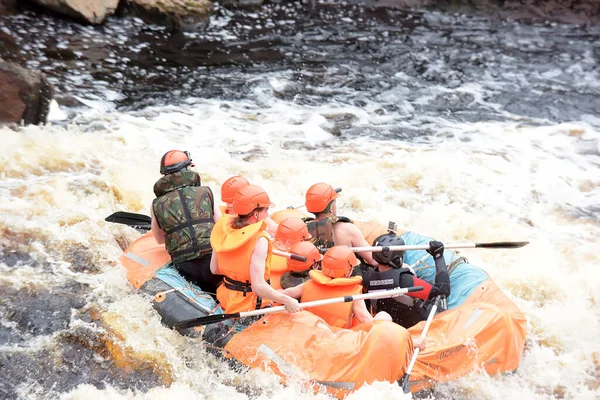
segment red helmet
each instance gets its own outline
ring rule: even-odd
[[[345,277],[353,267],[359,264],[359,262],[353,251],[347,246],[342,245],[340,246],[335,246],[327,250],[323,258],[322,263],[321,270],[323,274],[332,278],[336,278]]]
[[[335,200],[338,196],[337,192],[330,185],[323,183],[318,183],[311,186],[308,190],[305,197],[305,205],[308,212],[315,213],[320,213],[326,210],[331,201]]]
[[[261,187],[254,185],[246,185],[236,192],[233,201],[232,211],[239,216],[243,216],[248,215],[258,208],[268,208],[273,206],[267,193]]]
[[[222,184],[221,189],[221,200],[226,203],[232,203],[234,198],[237,191],[243,187],[249,185],[249,181],[245,178],[241,176],[233,176],[228,179]]]
[[[190,156],[189,152],[185,151],[175,150],[171,150],[165,153],[161,159],[160,166],[160,173],[165,175],[177,172],[186,167],[193,165]]]
[[[278,226],[275,236],[275,242],[281,243],[284,247],[288,247],[297,243],[308,239],[312,237],[310,234],[306,225],[302,219],[295,217],[285,218]]]
[[[304,262],[295,260],[291,258],[287,259],[287,267],[288,271],[302,272],[312,267],[316,263],[317,263],[324,259],[315,245],[307,241],[301,241],[292,246],[290,252],[296,254],[306,257],[307,261]]]

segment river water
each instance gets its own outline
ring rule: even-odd
[[[104,222],[105,217],[118,209],[148,214],[161,155],[171,148],[189,149],[205,184],[218,193],[221,182],[233,174],[242,174],[267,189],[278,208],[302,204],[304,191],[318,180],[343,188],[339,213],[358,220],[395,221],[401,229],[412,230],[445,241],[529,240],[531,244],[519,250],[463,250],[471,262],[484,268],[529,318],[526,350],[516,374],[499,377],[474,374],[437,388],[424,397],[439,399],[595,399],[600,397],[600,254],[600,28],[549,23],[529,24],[438,12],[406,12],[341,5],[287,3],[246,10],[218,9],[204,33],[175,34],[132,18],[111,18],[105,26],[95,28],[32,13],[0,18],[0,34],[5,42],[0,57],[48,72],[63,106],[53,111],[49,125],[0,129],[0,397],[26,399],[266,399],[327,398],[304,391],[298,382],[282,387],[274,377],[255,371],[237,373],[205,352],[202,346],[163,327],[148,300],[131,288],[117,260],[123,249],[140,234],[130,228]],[[404,398],[396,385],[378,383],[351,394],[350,399]]]

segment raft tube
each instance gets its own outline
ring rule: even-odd
[[[161,317],[162,321],[166,326],[171,327],[183,320],[211,315],[215,313],[222,313],[212,297],[204,292],[197,286],[189,282],[182,277],[170,261],[170,257],[164,246],[156,242],[150,231],[133,242],[121,257],[120,261],[126,270],[128,279],[134,287],[153,297],[153,306]],[[190,328],[178,331],[183,335],[197,336],[201,335],[201,328]]]

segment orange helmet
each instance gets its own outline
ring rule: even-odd
[[[359,263],[358,259],[348,246],[340,245],[342,246],[335,246],[329,249],[325,254],[322,261],[322,265],[321,269],[323,274],[332,278],[336,278],[345,277],[350,270]]]
[[[175,150],[171,150],[165,153],[161,159],[160,166],[160,174],[168,174],[177,172],[186,167],[193,165],[190,156],[189,152],[185,151]]]
[[[226,203],[232,203],[234,198],[237,191],[243,187],[249,185],[249,181],[245,178],[241,176],[233,176],[228,179],[222,184],[221,189],[221,200]]]
[[[246,185],[237,191],[233,200],[233,213],[243,216],[248,215],[258,208],[267,208],[273,206],[267,193],[261,187],[254,185]]]
[[[295,217],[285,218],[278,226],[275,236],[275,242],[279,242],[287,247],[308,239],[312,237],[310,234],[306,225],[302,219]]]
[[[307,261],[304,262],[300,261],[294,260],[290,258],[287,259],[287,267],[288,271],[302,272],[312,267],[314,264],[323,260],[323,255],[321,255],[319,251],[315,245],[307,241],[302,241],[293,245],[290,251],[292,253],[300,255],[306,257]]]
[[[305,201],[305,205],[308,212],[315,213],[320,213],[326,210],[331,201],[335,200],[338,196],[337,192],[330,185],[323,183],[318,183],[311,186],[308,190],[306,194]]]

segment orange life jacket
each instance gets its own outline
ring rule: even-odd
[[[260,297],[252,293],[250,274],[251,257],[258,239],[262,237],[269,239],[264,278],[268,283],[270,275],[270,267],[272,252],[272,245],[269,234],[265,230],[267,225],[263,220],[239,229],[233,229],[232,224],[234,217],[229,215],[223,215],[215,225],[211,235],[211,246],[216,253],[220,275],[225,275],[223,283],[217,290],[217,298],[226,313],[244,312],[265,307],[271,305],[271,301],[265,301]]]
[[[311,270],[310,273],[311,280],[306,282],[302,291],[301,302],[305,302],[359,294],[362,292],[362,278],[358,276],[347,278],[331,278],[316,270]],[[315,307],[311,307],[309,311],[325,320],[326,324],[342,328],[349,328],[353,326],[352,302],[348,302]]]
[[[285,257],[274,255],[271,261],[270,278],[270,284],[273,289],[277,290],[282,288],[280,281],[282,276],[287,270],[287,260]]]

